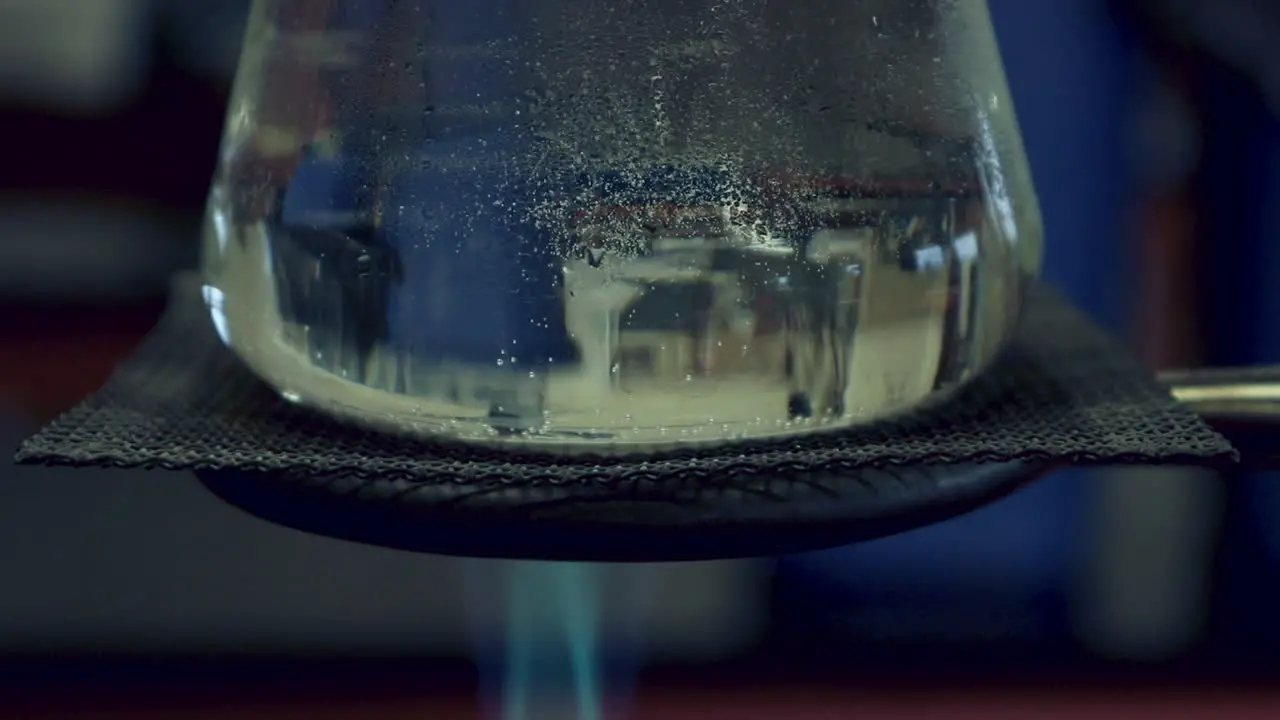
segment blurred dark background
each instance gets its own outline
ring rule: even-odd
[[[848,716],[867,711],[880,717],[1154,715],[1174,717],[1280,716],[1280,626],[1280,485],[1262,476],[1222,477],[1198,471],[1120,469],[1064,472],[996,506],[923,531],[854,547],[772,561],[645,568],[656,588],[648,620],[653,652],[636,700],[641,716]],[[465,632],[465,562],[353,546],[269,526],[224,507],[183,474],[0,467],[0,717],[442,717],[468,713],[475,683]],[[1044,211],[1049,247],[1045,274],[1157,368],[1280,362],[1280,9],[1280,4],[1233,0],[990,0]],[[247,3],[240,0],[6,0],[0,4],[0,435],[12,445],[95,388],[156,320],[170,273],[195,263],[200,214],[212,171]]]

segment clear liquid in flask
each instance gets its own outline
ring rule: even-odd
[[[205,265],[211,307],[229,345],[284,396],[341,416],[391,429],[471,441],[625,449],[791,435],[871,421],[942,397],[990,364],[1012,331],[1024,282],[1039,261],[1039,222],[998,67],[977,63],[972,47],[993,45],[982,2],[943,2],[831,5],[868,23],[857,38],[780,2],[686,4],[675,17],[627,17],[611,3],[550,3],[510,26],[480,20],[514,12],[511,0],[481,0],[462,8],[435,4],[431,16],[304,14],[287,0],[261,0],[237,92],[249,122],[231,127],[210,202]],[[880,78],[829,79],[850,46],[884,62]]]

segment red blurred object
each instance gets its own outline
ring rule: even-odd
[[[158,319],[164,303],[158,299],[126,306],[59,308],[0,305],[0,402],[16,407],[35,421],[46,422],[75,405],[104,383],[117,364],[130,354]]]

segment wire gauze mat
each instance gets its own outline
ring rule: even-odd
[[[200,297],[198,284],[190,278],[178,281],[167,313],[136,353],[121,365],[102,389],[23,444],[16,457],[22,463],[71,466],[148,467],[178,470],[245,470],[397,480],[417,483],[632,486],[637,482],[682,484],[731,476],[775,478],[791,473],[836,473],[874,467],[1025,461],[1048,463],[1227,465],[1237,460],[1235,450],[1197,415],[1180,405],[1122,347],[1070,305],[1060,293],[1042,285],[1031,289],[1023,318],[1011,347],[995,365],[945,404],[888,421],[843,431],[646,456],[557,456],[500,448],[436,443],[346,425],[282,400],[219,342]]]

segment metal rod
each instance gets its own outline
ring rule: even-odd
[[[1168,386],[1174,397],[1212,422],[1219,420],[1245,421],[1280,427],[1280,366],[1265,367],[1183,370],[1161,372],[1157,377]]]
[[[1233,444],[1240,453],[1242,462],[1253,469],[1274,469],[1280,466],[1280,366],[1241,367],[1170,371],[1158,374],[1159,379],[1168,386],[1172,395],[1202,417]]]

